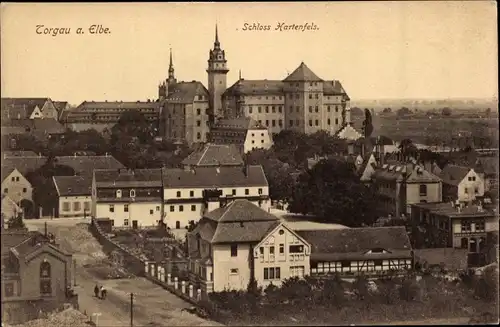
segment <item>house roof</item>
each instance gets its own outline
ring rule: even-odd
[[[261,186],[264,187],[269,185],[261,165],[257,166],[248,166],[248,173],[245,174],[246,167],[231,167],[227,166],[217,167],[197,167],[191,170],[177,169],[173,169],[163,168],[163,182],[164,188],[206,188],[210,189],[214,188],[231,187],[242,187],[246,186],[251,187]]]
[[[444,183],[456,186],[458,186],[460,182],[464,179],[466,175],[470,172],[471,168],[467,167],[450,164],[447,164],[442,170],[439,175],[443,182]]]
[[[111,155],[105,155],[103,156],[60,156],[55,158],[58,165],[63,165],[68,166],[74,169],[76,174],[83,176],[92,176],[94,169],[122,169],[126,167]]]
[[[291,74],[284,79],[285,82],[300,82],[319,81],[323,81],[322,79],[317,76],[313,71],[302,62]]]
[[[497,176],[498,174],[498,158],[490,157],[478,157],[477,159],[477,163],[476,167],[478,172],[483,172],[486,174],[484,175]]]
[[[180,82],[169,86],[167,101],[171,103],[193,103],[196,97],[201,95],[205,97],[209,95],[208,91],[202,83],[198,81],[192,81],[190,82]]]
[[[43,166],[46,163],[47,159],[46,157],[34,156],[36,157],[12,157],[2,158],[2,167],[1,171],[2,181],[16,169],[25,177],[27,173],[32,172]]]
[[[71,196],[86,195],[90,196],[92,192],[92,178],[89,176],[54,176],[53,178],[56,189],[59,196]]]
[[[412,248],[404,226],[398,226],[396,227],[379,227],[355,228],[336,230],[319,230],[297,231],[298,234],[311,244],[311,260],[343,260],[369,258],[410,256]],[[379,253],[366,254],[366,252],[375,249],[382,249],[390,252],[385,254]]]
[[[151,111],[158,114],[161,110],[159,102],[151,101],[138,101],[134,102],[112,101],[84,101],[75,108],[71,108],[68,110],[64,110],[60,115],[60,121],[68,122],[73,118],[80,118],[94,114],[101,115],[101,114],[114,115],[117,119],[124,111],[133,110],[142,111],[144,110]]]
[[[247,200],[242,199],[238,199],[233,201],[224,207],[218,208],[208,213],[203,217],[219,222],[223,222],[227,223],[232,222],[240,222],[263,221],[275,221],[279,220],[277,217],[269,213],[258,206]]]
[[[477,205],[472,205],[464,207],[459,210],[456,206],[449,202],[443,202],[441,203],[420,203],[412,204],[413,207],[424,209],[434,214],[445,216],[452,218],[480,217],[493,217],[497,215],[493,212],[484,208],[480,211]]]
[[[200,167],[221,166],[228,166],[243,165],[243,160],[236,146],[232,144],[224,145],[215,144],[211,143],[208,143],[196,149],[186,158],[182,162],[183,165],[196,166]]]
[[[252,129],[260,129],[267,130],[267,128],[258,123],[258,122],[250,117],[238,117],[240,118],[226,119],[221,119],[217,121],[214,125],[212,129],[233,129],[242,130],[246,131]]]
[[[435,183],[441,181],[439,177],[431,173],[426,170],[420,165],[409,163],[405,163],[395,162],[393,163],[387,163],[380,166],[376,168],[373,177],[378,180],[395,181],[404,181],[407,183]]]
[[[357,131],[352,125],[353,124],[348,124],[344,123],[342,126],[335,134],[338,138],[343,139],[351,140],[353,141],[361,139],[363,137],[362,134]]]
[[[2,118],[18,119],[17,117],[24,119],[29,118],[36,106],[41,110],[45,103],[51,99],[47,98],[1,98],[1,104]]]
[[[53,101],[54,106],[58,112],[59,113],[60,113],[65,109],[68,104],[68,102],[66,101]]]
[[[97,188],[98,187],[162,187],[162,173],[161,169],[138,169],[134,170],[122,169],[96,169],[94,172],[94,176]]]
[[[225,206],[205,214],[196,228],[191,232],[193,235],[198,234],[204,239],[212,243],[227,243],[258,242],[262,240],[269,232],[280,224],[280,220],[275,216],[270,214],[256,205],[246,200],[236,200]]]
[[[241,95],[275,95],[282,96],[284,92],[285,82],[278,80],[252,80],[240,79],[231,86],[223,93],[223,97]],[[344,95],[348,101],[349,99],[340,81],[336,80],[332,80],[330,81],[323,81],[323,94],[328,96],[333,95]]]
[[[34,246],[35,244],[27,241],[35,237],[44,237],[44,235],[37,231],[22,231],[16,230],[12,231],[7,229],[1,231],[1,240],[2,238],[1,247],[1,255],[3,256],[9,252],[13,248],[18,248],[25,252],[25,248],[29,246]]]
[[[33,133],[42,134],[62,134],[66,132],[65,127],[56,120],[52,118],[42,118],[38,119],[13,119],[7,122],[8,127],[12,127],[10,133],[15,134]]]

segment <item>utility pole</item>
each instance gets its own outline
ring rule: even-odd
[[[133,293],[130,293],[130,327],[133,327]]]

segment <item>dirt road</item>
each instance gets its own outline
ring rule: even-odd
[[[56,240],[62,248],[72,253],[77,262],[76,289],[79,295],[80,311],[86,312],[89,316],[94,313],[100,313],[98,320],[98,326],[130,326],[130,293],[134,293],[133,320],[135,326],[221,326],[220,324],[200,318],[187,312],[182,312],[181,309],[193,306],[164,289],[143,278],[111,279],[100,278],[93,273],[92,267],[105,259],[105,255],[102,251],[101,247],[88,231],[85,224],[68,223],[67,221],[59,223],[55,220],[48,222],[47,230],[56,236]],[[105,286],[108,294],[106,300],[97,299],[94,295],[93,291],[96,283]],[[45,224],[30,224],[29,228],[43,230]]]

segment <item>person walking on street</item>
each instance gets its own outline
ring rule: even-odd
[[[107,294],[107,292],[105,288],[103,287],[105,286],[101,286],[100,290],[101,292],[101,299],[105,299]]]
[[[94,288],[95,297],[99,298],[99,288],[97,284],[96,284]]]

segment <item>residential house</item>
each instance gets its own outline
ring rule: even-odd
[[[198,167],[239,166],[245,165],[243,159],[236,146],[232,144],[222,145],[224,144],[218,144],[208,143],[206,144],[197,146],[191,154],[182,161],[182,166],[186,169],[190,169],[193,167]]]
[[[70,110],[71,108],[70,104],[66,101],[53,101],[53,103],[57,111],[57,120],[59,121],[62,116],[63,112]]]
[[[481,156],[477,158],[476,164],[474,169],[479,175],[484,182],[484,188],[485,192],[491,189],[498,189],[498,157],[493,157]]]
[[[2,135],[21,135],[25,134],[33,136],[39,140],[45,141],[49,139],[54,140],[65,137],[66,129],[55,118],[48,118],[32,119],[26,118],[24,119],[16,119],[8,121],[2,126]],[[11,147],[16,148],[15,140],[11,140]]]
[[[111,155],[106,154],[99,156],[80,156],[76,155],[70,156],[59,156],[55,158],[56,164],[70,167],[74,170],[76,175],[83,176],[87,176],[91,179],[94,169],[110,169],[112,170],[123,169],[126,167]]]
[[[267,212],[270,207],[269,187],[262,166],[249,166],[215,166],[193,167],[189,170],[183,169],[163,169],[163,195],[165,218],[165,222],[169,227],[178,229],[187,227],[190,221],[198,221],[205,213],[216,209],[235,199],[246,199],[254,203]]]
[[[255,149],[270,149],[273,143],[270,131],[259,122],[256,121],[249,117],[238,117],[240,118],[226,119],[220,119],[210,128],[210,141],[217,144],[232,144],[236,145],[241,153],[247,153]],[[271,128],[276,126],[276,121],[271,119],[271,124],[266,121],[267,125],[271,125]],[[282,123],[280,119],[278,123]]]
[[[5,219],[4,223],[8,224],[8,222],[11,218],[15,218],[16,217],[20,214],[24,214],[22,209],[19,205],[8,196],[2,193],[1,212],[4,219]]]
[[[466,205],[462,203],[447,202],[441,203],[420,203],[412,205],[411,221],[414,226],[421,226],[427,229],[438,247],[449,247],[466,249],[471,253],[478,253],[484,251],[486,244],[486,238],[488,233],[498,231],[499,222],[496,212],[492,210],[486,210],[480,205]]]
[[[1,103],[2,121],[6,123],[15,120],[26,120],[41,119],[43,118],[57,120],[58,118],[58,113],[53,101],[49,98],[1,98]]]
[[[423,202],[442,202],[442,183],[440,178],[427,171],[420,165],[413,163],[408,163],[390,162],[376,168],[373,177],[372,182],[377,187],[380,198],[380,204],[379,209],[381,214],[390,214],[398,218],[405,214],[411,213],[411,204]]]
[[[378,164],[377,161],[376,157],[374,153],[370,153],[365,160],[360,154],[356,158],[356,166],[357,172],[360,177],[360,181],[364,183],[370,183],[374,174]]]
[[[478,173],[474,169],[467,167],[448,164],[443,169],[439,175],[443,184],[443,201],[453,201],[457,200],[461,202],[467,202],[475,200],[477,196],[481,198],[484,194],[484,181]]]
[[[310,265],[311,269],[310,276],[321,276],[339,274],[345,277],[354,276],[361,273],[365,275],[383,275],[390,271],[403,271],[413,269],[412,248],[404,226],[397,227],[355,228],[332,230],[310,230],[297,232],[307,243],[311,244]]]
[[[84,217],[89,216],[91,212],[92,195],[92,178],[89,176],[54,176],[53,181],[57,192],[58,200],[58,205],[56,209],[56,217]]]
[[[76,131],[82,131],[90,129],[94,129],[101,133],[106,129],[110,130],[118,121],[120,117],[124,112],[132,110],[140,112],[145,118],[149,122],[158,130],[158,123],[161,110],[159,102],[149,101],[126,102],[120,101],[84,101],[75,108],[63,110],[60,115],[60,122],[66,127]]]
[[[266,287],[270,284],[279,286],[283,280],[294,276],[303,277],[309,270],[309,263],[310,245],[294,231],[289,228],[273,215],[246,200],[237,199],[224,206],[205,214],[194,230],[188,233],[188,249],[190,264],[190,279],[205,292],[218,292],[226,290],[246,290],[253,277],[259,286]]]
[[[47,312],[57,309],[62,309],[64,303],[71,302],[70,293],[75,269],[71,254],[65,252],[49,237],[38,232],[32,232],[13,230],[2,230],[1,234],[2,242],[1,248],[2,264],[1,294],[2,320],[11,323],[21,323],[28,320],[37,318],[40,310]]]
[[[110,218],[115,227],[139,228],[143,228],[156,226],[163,221],[162,188],[162,174],[161,169],[138,169],[134,170],[120,169],[95,169],[92,182],[92,209],[91,214],[93,218]]]

